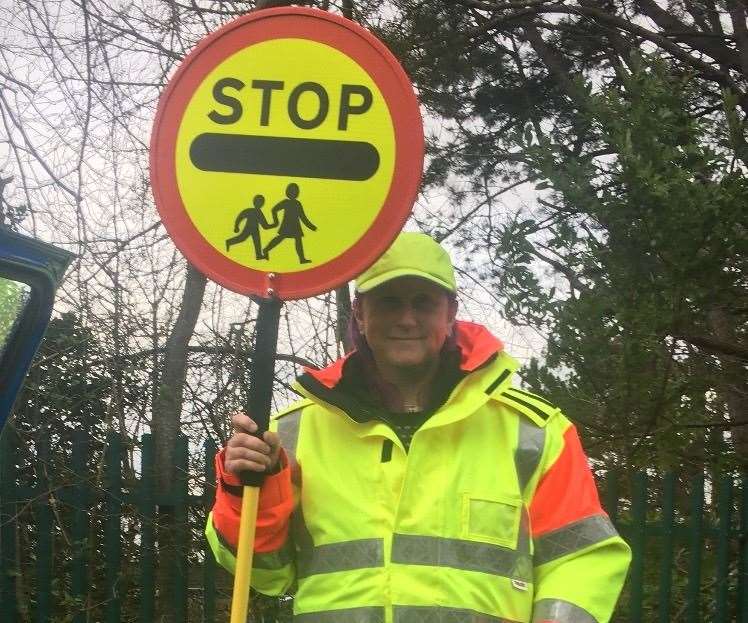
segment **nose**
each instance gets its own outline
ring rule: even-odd
[[[417,326],[417,316],[415,307],[408,303],[406,303],[401,306],[400,311],[398,318],[398,324],[402,326],[412,327]]]

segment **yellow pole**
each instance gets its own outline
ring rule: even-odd
[[[259,493],[259,487],[251,486],[243,486],[243,492],[238,545],[231,609],[230,623],[246,623],[250,599],[250,584]]]

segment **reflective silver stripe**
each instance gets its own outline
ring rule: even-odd
[[[598,621],[587,611],[569,602],[552,599],[543,599],[535,603],[533,614],[532,623],[545,623],[548,621],[553,621],[553,623],[598,623]]]
[[[575,522],[553,531],[542,535],[535,539],[535,548],[534,561],[536,566],[546,563],[566,555],[585,548],[612,537],[617,536],[617,531],[607,516],[603,515],[596,515]]]
[[[278,419],[277,431],[282,445],[287,455],[291,472],[291,480],[297,487],[301,486],[301,478],[300,469],[296,459],[296,454],[302,409],[297,409]],[[291,514],[290,523],[290,534],[291,540],[296,548],[302,547],[308,549],[312,546],[312,540],[306,526],[300,504],[298,504]],[[294,559],[292,544],[288,543],[283,548],[284,552],[283,557],[276,560],[269,560],[267,564],[277,564],[284,561],[287,555],[289,563]],[[283,567],[262,567],[255,565],[259,568],[277,569]]]
[[[280,569],[289,564],[293,561],[293,555],[287,542],[278,550],[273,552],[263,553],[254,552],[252,564],[253,568],[268,570],[275,570]]]
[[[525,417],[519,417],[518,443],[515,453],[515,464],[520,486],[520,492],[523,492],[537,469],[544,449],[546,433],[544,428],[541,428]]]
[[[294,623],[384,623],[385,620],[384,607],[360,607],[345,609],[323,611],[299,614],[295,614],[293,618]]]
[[[481,613],[472,610],[431,606],[394,606],[393,610],[394,616],[394,623],[518,623],[518,622]]]
[[[384,567],[384,547],[382,539],[362,539],[316,546],[310,549],[302,548],[298,555],[298,577],[303,578],[312,575],[366,568]]]
[[[392,553],[392,562],[402,564],[424,565],[449,567],[464,570],[482,572],[532,583],[532,564],[527,553],[492,544],[463,540],[426,536],[395,534],[393,538]]]
[[[522,571],[524,575],[532,575],[533,571],[531,567],[531,545],[530,524],[529,513],[525,505],[523,505],[521,510],[520,527],[517,545],[517,551],[525,556],[523,560],[528,564],[528,568]],[[514,578],[518,580],[522,578]]]
[[[283,447],[286,451],[290,458],[295,458],[299,432],[302,409],[298,409],[283,416],[278,419],[278,426],[277,430]]]
[[[314,546],[312,537],[307,528],[301,504],[298,504],[292,513],[290,524],[290,533],[297,550],[308,552],[312,550]]]

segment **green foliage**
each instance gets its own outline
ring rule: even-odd
[[[593,451],[619,455],[618,461],[669,464],[685,459],[706,462],[704,433],[699,424],[724,418],[725,398],[720,396],[725,365],[692,346],[689,336],[712,334],[711,315],[715,310],[733,314],[744,307],[748,185],[729,148],[731,138],[721,125],[695,117],[692,113],[698,94],[688,77],[672,77],[665,62],[654,58],[637,61],[637,69],[620,85],[588,97],[584,113],[608,153],[597,159],[570,154],[564,146],[547,140],[527,149],[528,165],[535,168],[554,191],[542,217],[554,219],[567,214],[573,216],[579,226],[550,230],[551,238],[530,240],[515,224],[503,230],[501,241],[522,238],[509,248],[541,245],[559,255],[578,281],[568,298],[559,302],[546,287],[533,288],[522,270],[510,269],[503,283],[515,295],[530,286],[539,302],[533,310],[553,311],[546,316],[550,339],[545,363],[534,362],[527,370],[527,382],[553,394],[571,415],[590,427]],[[746,322],[737,320],[732,329],[744,335]]]
[[[0,353],[2,353],[8,338],[22,309],[26,299],[24,285],[14,281],[0,277]]]
[[[106,428],[106,414],[111,391],[111,382],[106,376],[104,369],[92,363],[101,352],[92,330],[83,327],[75,313],[65,313],[51,321],[24,385],[23,397],[15,411],[16,426],[21,430],[32,432],[46,426],[55,440],[68,443],[72,432],[81,428],[88,431],[96,438],[102,438]]]
[[[55,568],[52,600],[58,612],[75,612],[73,600],[69,592],[71,568],[70,545],[74,531],[76,502],[71,497],[74,486],[79,484],[71,466],[73,439],[77,431],[86,432],[89,442],[87,486],[95,491],[102,486],[101,461],[107,427],[108,406],[111,394],[111,382],[93,361],[101,351],[92,331],[84,327],[73,312],[52,319],[29,372],[11,419],[3,430],[4,441],[12,448],[14,485],[25,492],[31,499],[50,500],[53,504],[51,541],[55,552],[66,552],[57,559],[49,552],[49,561]],[[22,609],[37,609],[37,562],[40,538],[38,522],[42,513],[50,513],[43,505],[27,504],[19,511],[18,545],[17,572]],[[89,529],[82,552],[92,560],[90,576],[101,578],[104,572],[103,559],[104,525],[108,510],[91,496],[90,512],[84,517]],[[123,543],[123,556],[136,561],[138,553],[133,533]],[[92,595],[92,602],[84,605],[97,617],[106,597],[102,594]],[[123,585],[132,581],[130,570],[123,572]]]

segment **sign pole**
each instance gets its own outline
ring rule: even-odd
[[[256,436],[260,437],[269,427],[279,320],[282,303],[276,298],[262,298],[260,302],[256,330],[252,364],[250,370],[250,386],[246,412],[258,425]],[[251,573],[259,493],[265,475],[260,472],[243,472],[242,477],[243,489],[239,536],[231,609],[230,623],[246,623],[249,604]]]

